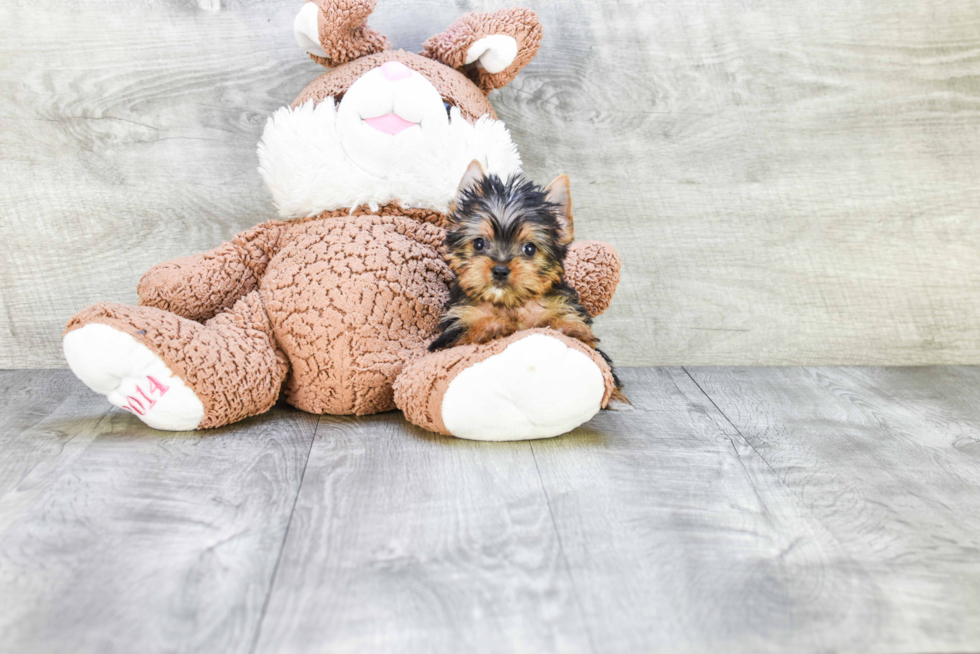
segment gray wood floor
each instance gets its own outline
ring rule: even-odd
[[[160,434],[108,406],[63,371],[0,371],[0,652],[352,652],[556,652],[977,651],[980,645],[980,368],[938,368],[624,368],[636,411],[602,414],[571,435],[547,441],[489,445],[437,437],[412,427],[395,413],[360,419],[312,416],[284,407],[233,427],[205,433]]]

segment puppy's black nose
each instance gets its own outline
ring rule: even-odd
[[[506,279],[509,275],[510,271],[509,267],[504,265],[495,265],[492,269],[492,275],[494,279],[498,281],[502,281]]]

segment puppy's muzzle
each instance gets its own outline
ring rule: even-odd
[[[509,267],[504,265],[494,265],[491,270],[492,276],[494,280],[500,282],[505,281],[509,277],[510,271]]]

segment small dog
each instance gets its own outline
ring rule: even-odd
[[[549,327],[591,346],[612,366],[611,360],[596,346],[599,341],[592,332],[592,319],[580,303],[577,292],[564,281],[564,261],[568,246],[573,240],[573,220],[568,175],[561,175],[544,189],[517,175],[504,181],[495,175],[485,175],[479,161],[473,161],[464,175],[450,210],[446,242],[448,263],[455,276],[447,306],[439,325],[441,333],[429,346],[430,352],[456,345],[482,343],[507,336],[523,329]],[[613,374],[616,389],[611,399],[628,405],[618,378]]]

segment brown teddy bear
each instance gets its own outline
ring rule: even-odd
[[[330,68],[269,120],[258,148],[261,170],[283,218],[264,223],[207,252],[154,266],[138,284],[140,307],[105,302],[82,310],[68,322],[63,345],[69,366],[85,384],[157,429],[175,430],[217,427],[269,410],[283,391],[287,402],[308,412],[363,415],[400,408],[411,422],[434,431],[470,439],[505,440],[556,436],[588,420],[607,402],[613,387],[609,366],[592,348],[549,329],[524,330],[505,339],[428,354],[452,279],[443,255],[446,215],[460,179],[472,160],[501,177],[520,172],[520,158],[507,130],[497,118],[486,94],[509,83],[537,52],[542,33],[534,12],[520,9],[468,14],[425,43],[421,55],[391,50],[386,38],[365,24],[375,0],[312,0],[304,5],[294,24],[296,39],[315,61]],[[620,260],[611,246],[597,242],[573,243],[566,264],[567,278],[592,316],[606,310],[618,281]]]

